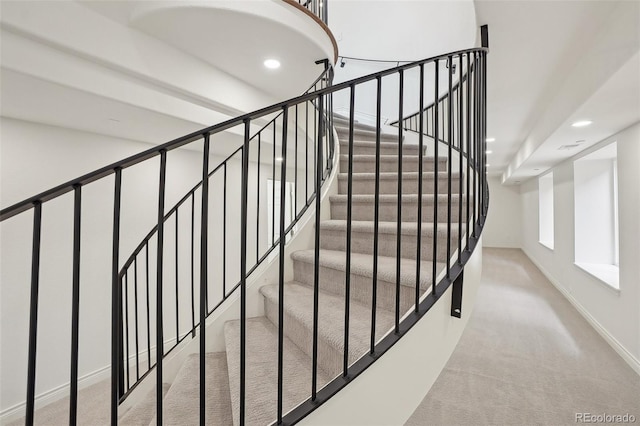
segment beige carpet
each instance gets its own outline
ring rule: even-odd
[[[407,422],[407,426],[430,425],[553,425],[576,424],[576,413],[607,414],[632,414],[640,424],[640,378],[595,331],[519,249],[484,249],[483,276],[475,309],[457,348],[431,390]]]

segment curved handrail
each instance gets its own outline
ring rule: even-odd
[[[33,196],[0,210],[0,222],[24,211],[31,209],[36,202],[44,203],[72,191],[77,186],[85,185],[107,176],[114,174],[117,169],[123,170],[144,161],[158,156],[163,152],[167,152],[202,139],[206,135],[219,133],[237,126],[248,120],[252,121],[273,113],[279,112],[285,107],[313,100],[323,96],[329,95],[341,90],[393,74],[415,68],[428,63],[467,53],[488,53],[488,48],[473,48],[435,56],[378,72],[369,74],[355,79],[337,84],[281,102],[260,109],[199,130],[108,165]]]

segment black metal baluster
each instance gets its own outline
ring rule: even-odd
[[[309,156],[309,147],[308,116],[308,112],[309,100],[305,104],[305,205],[307,206],[309,205],[308,186]]]
[[[458,245],[458,264],[462,265],[462,240],[463,236],[462,229],[462,222],[463,186],[463,128],[464,124],[463,117],[463,76],[462,72],[463,68],[462,53],[459,56],[459,67],[458,96],[458,138],[459,170],[458,181],[459,185],[458,190],[458,235],[457,239]]]
[[[73,248],[72,307],[71,324],[72,322],[71,343],[70,382],[70,397],[69,422],[70,426],[75,426],[77,423],[77,404],[78,382],[78,372],[79,330],[79,311],[80,289],[80,259],[81,237],[81,212],[82,198],[80,185],[74,185],[74,221]]]
[[[161,149],[160,156],[160,169],[159,182],[158,205],[158,218],[157,233],[158,237],[157,246],[157,255],[156,274],[157,278],[156,287],[156,352],[157,356],[156,363],[156,408],[157,426],[163,425],[163,393],[162,389],[163,381],[163,363],[164,349],[163,316],[163,267],[164,235],[164,212],[166,181],[166,151]]]
[[[487,96],[486,91],[486,52],[481,52],[482,62],[482,125],[483,133],[481,138],[482,148],[481,153],[483,160],[484,173],[483,176],[483,188],[484,192],[483,197],[483,214],[486,216],[488,209],[488,204],[487,165],[487,156],[486,152],[487,148],[486,135],[487,137],[486,128],[486,100]]]
[[[128,282],[128,274],[129,273],[125,272],[124,279],[124,315],[125,319],[124,324],[125,335],[124,340],[124,345],[125,363],[126,369],[125,371],[126,375],[126,386],[127,390],[130,389],[130,383],[129,344],[129,315]]]
[[[117,425],[118,419],[118,413],[119,395],[123,393],[121,376],[120,353],[120,337],[122,332],[121,323],[121,290],[119,276],[119,248],[120,226],[121,188],[121,168],[117,167],[115,171],[114,204],[113,215],[112,256],[112,309],[111,352],[111,402],[110,419],[112,426]]]
[[[439,182],[439,128],[438,124],[439,114],[439,59],[434,61],[435,67],[435,75],[434,79],[435,83],[434,120],[434,182],[433,186],[434,202],[433,230],[432,269],[432,294],[436,295],[437,273],[437,262],[438,258],[437,254],[438,238],[438,204]]]
[[[179,249],[178,245],[179,237],[179,221],[178,208],[175,211],[175,299],[176,333],[176,345],[180,342],[179,327]]]
[[[240,290],[241,292],[240,315],[240,408],[239,413],[240,425],[245,425],[245,419],[246,365],[246,311],[247,295],[246,290],[247,268],[246,264],[247,246],[247,205],[248,183],[249,153],[250,127],[250,120],[245,118],[244,125],[244,142],[242,152],[242,178],[241,211],[241,225],[240,276]],[[275,150],[275,132],[273,142]],[[274,133],[275,131],[275,120],[274,122]]]
[[[34,209],[33,222],[32,251],[31,280],[30,307],[29,333],[28,356],[27,389],[25,425],[30,426],[34,424],[35,397],[36,365],[37,353],[37,329],[39,282],[41,241],[41,202],[37,201],[33,205]]]
[[[227,215],[227,164],[225,161],[223,169],[223,244],[222,267],[223,296],[223,300],[227,297],[226,289],[226,235],[227,223],[226,219]]]
[[[149,268],[149,242],[147,241],[145,245],[146,276],[146,308],[147,330],[147,346],[148,370],[150,370],[152,366],[151,361],[151,355],[150,318],[150,293],[149,289],[150,285],[149,277],[150,279]]]
[[[282,158],[280,176],[280,197],[279,220],[279,292],[278,315],[278,355],[277,400],[277,424],[282,424],[283,406],[283,364],[284,342],[284,290],[285,244],[286,240],[285,235],[285,216],[286,210],[285,206],[286,186],[287,141],[288,106],[284,106],[283,111],[282,138],[281,154]]]
[[[373,356],[375,352],[376,334],[377,291],[378,271],[378,247],[379,213],[380,183],[380,153],[381,131],[381,107],[382,81],[380,76],[377,77],[376,100],[376,138],[375,161],[375,185],[374,208],[374,230],[373,253],[373,268],[372,291],[371,331],[370,352]],[[402,175],[397,178],[401,179]]]
[[[478,188],[479,174],[480,172],[478,168],[478,141],[479,137],[478,124],[479,113],[478,104],[478,58],[476,53],[474,53],[474,89],[473,93],[474,99],[473,98],[474,120],[474,135],[473,154],[474,174],[473,221],[473,231],[472,236],[476,238],[476,229],[475,225],[478,218],[478,197],[479,193]]]
[[[262,130],[258,134],[258,147],[257,170],[257,178],[256,201],[256,263],[260,260],[259,249],[259,245],[260,229],[259,225],[260,211],[260,185],[261,177],[260,173],[261,161],[261,136]]]
[[[295,147],[295,153],[294,186],[294,218],[297,218],[298,208],[298,103],[295,106],[295,123],[294,127]]]
[[[349,357],[349,337],[350,301],[351,249],[352,237],[351,233],[352,225],[352,208],[353,186],[354,126],[355,102],[355,85],[350,85],[349,124],[349,132],[348,173],[347,227],[346,236],[346,264],[345,287],[344,347],[343,358],[343,376],[346,377],[348,373]]]
[[[452,190],[452,147],[454,142],[453,127],[453,96],[452,91],[453,69],[453,57],[449,55],[449,70],[447,102],[447,109],[448,139],[447,143],[448,147],[447,160],[447,228],[446,255],[446,275],[448,279],[450,276],[451,242],[452,200],[451,194]]]
[[[419,109],[420,113],[419,126],[419,155],[418,178],[418,195],[417,218],[417,235],[416,258],[415,308],[415,312],[419,311],[420,286],[421,282],[421,255],[422,233],[422,219],[423,191],[423,166],[424,144],[424,117],[422,112],[424,108],[424,64],[420,64],[419,85],[420,94],[419,95]]]
[[[466,149],[467,153],[466,162],[466,213],[465,217],[466,229],[466,242],[465,246],[468,251],[469,249],[469,240],[471,228],[473,226],[470,221],[470,191],[471,189],[470,184],[471,152],[471,104],[471,70],[470,53],[466,53],[466,58],[467,69],[466,88]]]
[[[205,374],[206,331],[205,326],[206,316],[208,312],[207,302],[208,272],[208,212],[209,202],[209,166],[210,136],[207,132],[204,136],[203,147],[202,191],[201,214],[200,281],[200,310],[199,337],[199,422],[200,426],[204,426],[206,423],[205,399],[206,401]]]
[[[321,202],[322,166],[323,162],[322,131],[322,126],[316,126],[317,134],[317,144],[315,193],[315,235],[314,248],[315,252],[314,259],[314,304],[313,319],[312,372],[312,394],[311,399],[315,402],[317,395],[317,380],[318,358],[318,321],[319,317],[318,313],[319,295],[319,267],[320,245],[320,224]],[[318,106],[317,114],[320,122],[323,112],[323,98],[321,95],[317,97]]]
[[[195,191],[191,193],[191,308],[192,330],[192,338],[195,338],[196,329],[195,326]]]
[[[136,381],[140,380],[139,363],[139,350],[138,311],[138,286],[137,257],[137,253],[134,259],[134,304],[135,302],[134,310],[135,332],[135,347],[136,369]]]
[[[272,191],[272,203],[271,207],[272,211],[272,220],[271,235],[272,237],[271,244],[272,247],[275,243],[275,182],[275,174],[276,152],[276,119],[273,122],[273,137],[272,141],[273,146],[272,153],[272,183],[271,187]]]
[[[397,201],[396,258],[396,284],[395,307],[395,332],[399,334],[400,328],[400,297],[401,287],[400,283],[401,279],[401,261],[402,257],[401,250],[402,224],[402,201],[403,151],[403,125],[398,126],[398,172]],[[399,99],[398,112],[399,116],[398,121],[402,123],[403,117],[404,89],[404,73],[401,69],[399,72]]]

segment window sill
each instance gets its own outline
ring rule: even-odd
[[[615,265],[605,264],[583,263],[576,262],[575,265],[597,279],[611,289],[619,293],[619,267]]]
[[[553,251],[554,249],[554,245],[553,241],[539,241],[539,243],[548,249]]]

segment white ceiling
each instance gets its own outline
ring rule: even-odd
[[[544,171],[593,144],[621,130],[640,119],[640,70],[636,54],[640,48],[638,2],[598,1],[489,1],[477,0],[476,5],[478,25],[488,24],[489,28],[490,50],[488,57],[488,136],[497,138],[495,142],[489,144],[491,173],[502,175],[504,183],[519,183]],[[581,129],[571,128],[570,123],[584,117],[593,121],[594,125]],[[557,150],[560,145],[574,144],[576,140],[586,140],[580,146],[570,150]]]
[[[488,57],[488,136],[497,139],[489,145],[490,174],[500,175],[505,183],[517,184],[541,173],[558,163],[640,120],[640,66],[637,53],[640,49],[640,2],[575,0],[565,1],[545,1],[533,0],[511,1],[477,0],[470,2],[430,1],[385,1],[341,0],[332,2],[330,9],[330,25],[338,41],[341,55],[394,61],[415,60],[477,45],[476,33],[479,26],[487,24],[489,28],[490,50]],[[340,81],[361,75],[396,65],[391,63],[362,64],[347,60],[345,68],[337,68],[336,77]],[[590,118],[595,124],[578,130],[569,124],[582,117]],[[559,146],[575,144],[576,139],[586,141],[569,150],[558,150]]]

